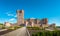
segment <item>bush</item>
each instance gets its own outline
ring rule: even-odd
[[[34,34],[32,34],[32,36],[36,36],[34,35],[41,36],[60,36],[60,31],[59,30],[57,31],[46,31],[38,32]]]
[[[12,26],[14,27],[10,27],[7,29],[11,30],[15,30],[22,27],[18,26]]]
[[[42,30],[38,27],[26,27],[30,30]]]
[[[15,29],[21,28],[21,26],[14,26],[14,30]]]
[[[4,25],[3,27],[2,25],[2,29],[5,29]]]
[[[16,30],[13,28],[8,28],[8,30]]]

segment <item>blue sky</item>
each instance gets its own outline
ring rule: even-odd
[[[56,23],[56,25],[60,26],[60,0],[0,0],[0,23],[4,23],[6,21],[7,22],[16,23],[17,21],[16,17],[17,19],[16,14],[16,10],[21,9],[19,10],[23,9],[25,14],[24,13],[24,18],[33,18],[31,17],[36,18],[43,19],[44,18],[48,18],[48,22],[49,24],[54,23]]]

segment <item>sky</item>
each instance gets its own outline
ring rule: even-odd
[[[48,24],[56,23],[57,26],[60,26],[60,0],[0,0],[0,23],[8,22],[12,23],[16,23],[17,21],[16,9],[17,10],[22,10],[23,8],[24,12],[24,16],[25,20],[27,18],[38,18],[39,19],[48,18]]]

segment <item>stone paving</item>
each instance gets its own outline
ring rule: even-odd
[[[5,34],[4,35],[0,35],[1,36],[29,36],[27,31],[26,27],[22,27],[22,28],[16,30]]]

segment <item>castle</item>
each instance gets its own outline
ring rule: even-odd
[[[46,18],[39,20],[41,19],[28,18],[30,19],[24,19],[24,10],[17,10],[17,25],[21,25],[24,24],[26,26],[37,27],[47,27],[48,25],[48,19]]]
[[[55,28],[55,24],[54,23],[50,25],[48,23],[48,19],[47,18],[41,19],[39,19],[35,18],[37,19],[34,18],[24,19],[24,10],[17,10],[17,24],[13,24],[15,25],[20,26],[24,25],[23,26],[36,27],[49,27],[47,26],[53,27],[54,26]],[[5,23],[6,27],[7,25],[11,26],[11,24]]]

